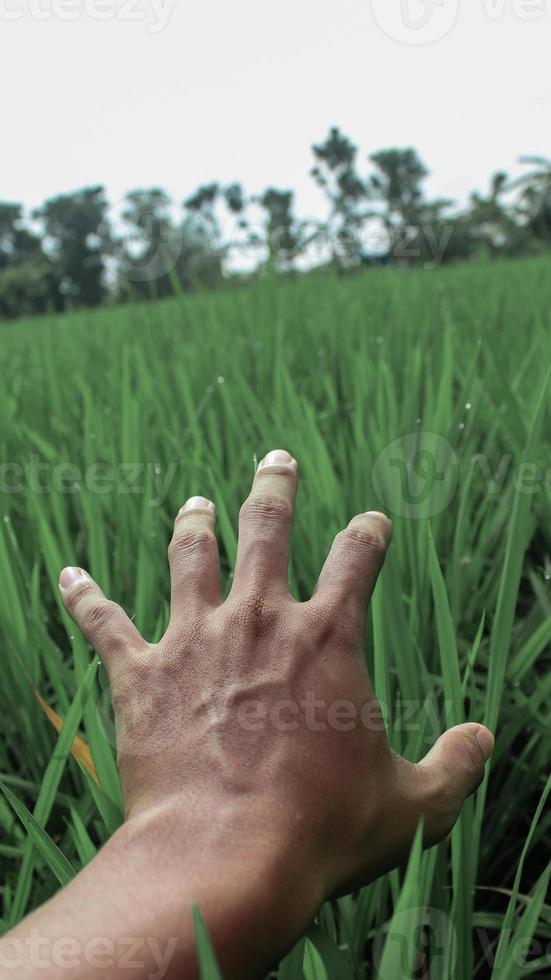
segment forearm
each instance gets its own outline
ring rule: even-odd
[[[259,835],[257,819],[251,819],[252,835],[247,835],[247,816],[216,826],[187,828],[180,806],[129,821],[116,833],[95,858],[67,887],[25,920],[0,943],[0,977],[30,980],[75,980],[164,978],[174,980],[198,976],[191,906],[199,906],[226,977],[254,977],[262,974],[301,933],[323,899],[320,887],[314,883],[311,869],[286,853],[286,833]]]

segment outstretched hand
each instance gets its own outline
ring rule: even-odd
[[[285,880],[296,882],[297,910],[286,909],[274,950],[268,936],[259,957],[277,955],[299,933],[326,897],[368,882],[400,863],[407,855],[418,821],[423,818],[427,844],[435,843],[449,833],[465,799],[479,786],[494,741],[490,732],[479,724],[464,724],[445,733],[422,761],[413,765],[391,751],[363,657],[365,613],[393,533],[389,519],[375,512],[358,515],[335,539],[312,598],[301,604],[289,594],[288,556],[298,474],[296,461],[285,451],[273,451],[262,461],[240,515],[238,552],[232,590],[224,602],[221,597],[214,504],[199,496],[189,500],[177,515],[169,551],[172,587],[170,624],[158,644],[148,644],[121,608],[104,596],[96,583],[81,569],[64,569],[60,582],[64,605],[91,644],[97,649],[109,673],[115,714],[120,771],[128,822],[165,819],[191,839],[197,852],[203,847],[240,869],[271,868],[275,887],[286,888]],[[233,968],[232,956],[224,953],[223,928],[218,942],[222,959]],[[206,905],[206,919],[217,941],[217,926]]]

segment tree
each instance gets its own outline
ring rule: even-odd
[[[62,306],[59,290],[58,273],[54,265],[43,252],[41,241],[32,231],[25,227],[22,208],[19,204],[0,202],[0,317],[11,317],[45,312]]]
[[[397,239],[402,239],[408,230],[419,225],[419,212],[423,199],[421,183],[429,173],[413,148],[399,149],[393,148],[379,151],[369,157],[377,170],[371,177],[370,183],[374,196],[379,199],[383,206],[382,220],[390,240],[391,251]]]
[[[110,229],[106,219],[107,203],[103,187],[95,186],[49,199],[32,216],[41,221],[44,232],[44,248],[59,269],[61,293],[79,305],[92,306],[99,304],[106,296],[105,267],[106,258],[112,249]]]
[[[293,192],[280,190],[273,188],[268,188],[258,200],[259,205],[263,208],[267,215],[266,228],[266,240],[268,248],[269,263],[276,268],[288,268],[300,250],[300,230],[292,213],[293,201]]]
[[[125,207],[122,213],[123,228],[125,233],[118,247],[119,257],[118,266],[120,293],[154,298],[173,295],[182,288],[186,290],[202,286],[212,287],[221,280],[221,261],[212,245],[210,233],[211,222],[208,226],[197,215],[203,205],[191,206],[192,214],[182,218],[175,210],[173,202],[166,192],[158,188],[131,191],[125,198]]]
[[[222,192],[222,197],[230,219],[228,224],[225,228],[223,255],[227,258],[234,249],[247,250],[250,244],[249,222],[245,213],[249,202],[240,183],[234,183],[224,188]],[[244,238],[244,232],[248,232]]]
[[[332,127],[324,142],[313,146],[312,150],[317,162],[310,172],[329,200],[331,209],[327,228],[319,230],[327,232],[330,238],[331,252],[334,260],[340,261],[344,258],[354,258],[361,254],[360,231],[366,215],[358,210],[359,203],[368,196],[368,187],[357,174],[355,167],[357,148],[337,127]]]
[[[242,219],[246,205],[246,201],[242,185],[237,182],[226,187],[223,191],[224,200],[229,211],[234,215]]]
[[[421,183],[429,173],[413,148],[400,149],[383,149],[371,155],[370,159],[378,171],[371,177],[371,183],[379,198],[384,201],[388,215],[395,216],[407,222],[414,216],[423,196]]]
[[[181,287],[186,290],[201,289],[213,289],[220,285],[223,279],[222,258],[220,248],[213,248],[210,236],[202,223],[192,216],[184,217],[180,230],[180,253],[175,269]]]
[[[217,181],[209,184],[200,186],[194,193],[184,201],[184,208],[193,214],[204,224],[205,228],[215,241],[219,239],[219,226],[215,208],[220,192],[220,187]]]
[[[24,226],[22,208],[20,204],[0,202],[0,270],[16,265],[33,257],[39,256],[42,252],[40,239]]]
[[[489,195],[484,195],[476,191],[471,194],[469,207],[460,219],[468,232],[471,243],[471,250],[491,256],[514,254],[518,249],[521,235],[513,216],[504,199],[509,187],[507,174],[500,171],[491,177]]]
[[[164,190],[155,188],[137,189],[128,193],[124,199],[122,212],[114,230],[113,247],[118,294],[122,297],[159,297],[173,294],[171,274],[177,263],[180,253],[180,228],[174,217],[172,200]]]
[[[551,242],[551,160],[537,156],[522,157],[520,162],[535,168],[523,176],[511,186],[521,188],[521,215],[536,240],[547,243]]]
[[[184,201],[184,207],[194,220],[195,230],[201,230],[203,239],[208,240],[212,252],[216,254],[220,262],[225,262],[235,250],[243,252],[255,251],[261,243],[259,233],[250,227],[245,213],[249,202],[241,184],[236,182],[223,188],[217,181],[200,187]],[[222,205],[226,210],[225,214]]]
[[[59,282],[56,267],[43,255],[37,255],[20,262],[14,263],[0,271],[0,317],[5,318],[42,314],[63,309],[63,299],[59,291]]]

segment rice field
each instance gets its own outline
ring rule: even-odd
[[[124,606],[148,640],[158,639],[167,623],[169,584],[166,550],[174,515],[186,498],[197,493],[216,500],[223,576],[228,587],[235,555],[237,514],[260,457],[273,447],[285,447],[299,460],[301,475],[290,572],[291,589],[302,599],[310,594],[334,534],[357,512],[378,508],[392,514],[395,539],[373,602],[364,647],[394,748],[413,760],[422,756],[444,728],[464,720],[483,721],[497,734],[496,748],[488,775],[446,842],[424,853],[414,845],[409,864],[353,895],[326,904],[304,938],[272,974],[280,980],[420,980],[510,979],[551,975],[551,906],[547,897],[551,814],[547,805],[551,736],[551,380],[551,278],[548,258],[415,271],[375,269],[343,277],[322,273],[150,303],[0,325],[2,394],[0,402],[0,630],[2,642],[0,715],[0,927],[5,932],[82,867],[123,820],[104,668],[69,621],[58,596],[58,574],[65,565],[86,566],[109,595]],[[65,721],[59,737],[54,722]]]

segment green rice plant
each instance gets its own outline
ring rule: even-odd
[[[393,749],[417,761],[446,727],[466,719],[487,723],[496,733],[495,752],[484,783],[465,808],[449,840],[423,854],[417,838],[408,865],[351,895],[326,903],[309,931],[271,974],[279,980],[410,980],[421,977],[433,980],[501,980],[551,974],[551,911],[546,896],[551,828],[548,773],[551,730],[551,447],[550,434],[551,280],[547,258],[420,270],[371,270],[346,277],[320,271],[291,280],[267,278],[242,288],[0,325],[3,395],[0,404],[0,630],[3,645],[0,703],[0,931],[9,928],[88,862],[121,822],[123,814],[104,671],[61,607],[57,589],[59,570],[69,563],[86,567],[152,641],[161,635],[169,615],[166,549],[174,515],[188,495],[203,494],[216,500],[224,590],[230,587],[237,540],[237,514],[259,459],[270,448],[287,447],[299,460],[301,474],[290,569],[291,589],[299,600],[310,595],[334,535],[354,514],[378,507],[394,517],[394,541],[372,603],[364,649]],[[87,740],[100,786],[69,752],[76,733]],[[198,912],[194,920],[204,972],[215,968]],[[65,720],[59,737],[41,709],[35,691]]]

